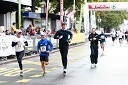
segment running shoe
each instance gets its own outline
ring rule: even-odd
[[[21,78],[23,75],[23,71],[21,71],[20,74]]]
[[[66,73],[66,69],[64,69],[63,71],[64,75]]]

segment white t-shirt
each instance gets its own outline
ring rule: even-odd
[[[122,38],[123,34],[121,31],[119,34],[119,38]]]
[[[20,52],[24,50],[25,43],[24,42],[26,41],[24,37],[22,35],[20,38],[16,37],[15,38],[13,42],[17,42],[18,43],[15,47],[15,51],[18,52]]]
[[[116,37],[116,32],[111,32],[112,36],[112,37]]]

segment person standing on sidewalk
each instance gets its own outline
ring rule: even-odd
[[[62,29],[58,30],[54,36],[54,39],[59,39],[59,47],[62,60],[63,68],[63,73],[66,73],[67,63],[67,57],[68,53],[69,43],[71,42],[73,34],[68,30],[66,28],[67,23],[66,25],[66,23],[62,23]]]
[[[90,54],[91,63],[91,67],[96,67],[96,65],[98,62],[98,46],[99,36],[96,32],[96,29],[94,28],[92,28],[92,33],[90,33],[88,38],[90,42],[91,56]]]
[[[21,71],[20,72],[20,76],[23,76],[23,71],[22,58],[24,57],[25,51],[24,50],[25,46],[28,46],[28,44],[24,37],[22,35],[22,31],[20,30],[18,30],[15,38],[12,42],[12,47],[16,46],[15,47],[16,55],[19,66],[19,67]]]
[[[13,35],[16,33],[16,24],[17,23],[13,22],[11,27],[11,31]]]
[[[43,32],[41,32],[41,39],[38,43],[37,47],[38,51],[40,54],[40,58],[41,66],[43,71],[43,75],[45,75],[46,71],[45,70],[46,65],[50,64],[48,63],[49,61],[49,54],[51,50],[52,52],[53,48],[53,43],[52,45],[51,41],[47,40],[45,36],[47,35]]]

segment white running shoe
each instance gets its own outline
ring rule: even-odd
[[[94,64],[94,67],[96,67],[96,64]]]
[[[91,68],[95,67],[94,66],[94,64],[91,64]]]
[[[65,70],[64,68],[63,73],[66,73],[66,69]]]
[[[23,71],[21,70],[20,75],[22,78],[23,74]]]

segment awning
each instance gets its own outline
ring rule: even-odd
[[[57,20],[55,19],[60,20],[60,15],[50,14],[48,14],[48,18],[51,18],[51,20]],[[41,13],[41,18],[46,18],[46,13]]]
[[[29,12],[25,12],[21,15],[23,15],[23,17],[27,18],[31,18],[40,19],[41,18],[40,13]]]
[[[14,11],[18,11],[18,4],[16,3],[5,1],[0,1],[0,14],[5,14],[5,13]],[[21,5],[24,6],[26,5]]]

